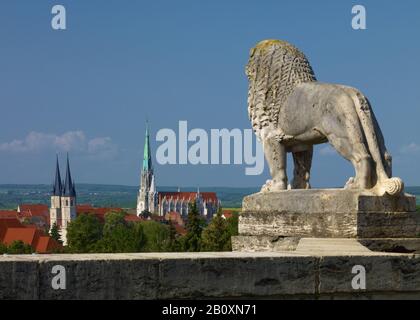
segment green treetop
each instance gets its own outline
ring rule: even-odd
[[[227,221],[223,218],[221,212],[220,208],[216,216],[215,215],[207,228],[203,231],[202,236],[201,251],[232,251],[231,242],[231,234],[230,227]]]

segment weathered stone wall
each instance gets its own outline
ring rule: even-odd
[[[336,189],[311,189],[307,190],[292,190],[252,194],[244,198],[239,223],[239,235],[245,236],[292,237],[345,238],[416,238],[420,233],[420,215],[416,210],[416,200],[415,196],[404,194],[397,196],[378,196],[368,192],[361,192],[356,190]]]
[[[232,253],[172,253],[150,254],[54,255],[0,256],[0,299],[124,299],[217,298],[387,298],[420,298],[420,255],[371,253],[353,255],[349,256],[340,254],[320,256],[294,253],[253,253],[236,252]],[[66,269],[66,290],[53,290],[52,285],[52,267],[60,264]],[[354,276],[351,269],[356,265],[363,265],[366,270],[366,290],[354,290],[350,284]]]

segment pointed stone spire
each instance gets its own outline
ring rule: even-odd
[[[60,172],[59,164],[58,159],[58,154],[56,157],[56,167],[55,178],[53,188],[53,196],[61,196],[62,192],[62,182]]]
[[[148,120],[146,123],[146,130],[144,147],[143,164],[142,169],[143,167],[143,171],[152,171],[152,165],[151,152],[149,136]]]
[[[76,196],[75,181],[73,179],[72,189],[72,193],[73,191],[74,196]]]
[[[156,208],[155,209],[156,191],[156,183],[155,178],[153,172],[151,152],[150,144],[149,129],[148,121],[146,121],[146,130],[144,146],[144,150],[142,167],[140,179],[140,186],[138,195],[137,200],[137,215],[139,216],[145,211],[154,212]]]
[[[63,192],[63,196],[66,196],[75,197],[75,192],[74,185],[72,181],[71,175],[69,161],[69,157],[67,153],[67,159],[66,174]]]

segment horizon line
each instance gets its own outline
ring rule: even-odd
[[[259,188],[262,186],[204,186],[200,185],[196,186],[186,186],[168,185],[165,185],[161,186],[157,186],[157,188],[167,187],[174,188],[194,188],[196,189],[197,187],[202,188]],[[53,184],[47,183],[0,183],[0,186],[50,186]],[[81,183],[76,183],[76,187],[78,185],[94,185],[113,186],[132,187],[136,187],[137,189],[140,185],[118,184],[95,183],[79,182]]]
[[[196,189],[197,187],[202,188],[235,188],[239,189],[252,188],[261,188],[261,186],[204,186],[200,185],[196,186],[186,186],[166,185],[161,186],[157,186],[157,188],[177,188]],[[0,183],[0,186],[50,186],[53,184],[47,183]],[[84,182],[80,182],[75,185],[92,185],[113,186],[130,187],[134,187],[138,188],[140,185],[119,184],[95,183]],[[333,186],[335,187],[321,188],[310,188],[313,189],[332,189],[337,188],[341,189],[344,187]],[[419,185],[406,185],[405,188],[409,188],[420,187],[420,183]]]

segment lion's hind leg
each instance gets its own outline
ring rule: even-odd
[[[321,125],[321,132],[325,135],[329,142],[336,150],[340,155],[352,163],[356,173],[354,179],[350,179],[345,187],[359,189],[368,189],[372,188],[374,169],[371,157],[370,151],[367,146],[364,131],[355,108],[355,103],[351,96],[339,87],[337,90],[325,104]]]
[[[293,152],[294,168],[294,175],[291,186],[292,186],[292,189],[309,189],[311,188],[309,180],[310,180],[310,173],[312,162],[313,151],[313,147],[311,145],[308,150],[297,152]]]
[[[372,163],[370,155],[363,141],[356,141],[359,139],[352,139],[352,136],[344,138],[338,137],[331,133],[328,137],[331,144],[337,151],[339,154],[352,163],[356,174],[354,178],[350,178],[346,185],[346,188],[359,189],[368,189],[372,188]]]

